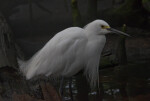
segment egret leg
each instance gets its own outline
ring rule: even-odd
[[[62,98],[63,98],[63,92],[64,94],[63,89],[64,77],[62,77],[60,83],[59,93]]]
[[[72,101],[74,101],[73,97],[72,86],[72,76],[69,81],[69,89],[71,100]]]

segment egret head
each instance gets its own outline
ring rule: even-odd
[[[95,32],[93,33],[100,35],[104,35],[110,33],[122,34],[128,36],[129,36],[129,35],[123,32],[122,32],[110,27],[108,23],[103,20],[96,20],[90,23],[86,26],[85,25],[85,29],[91,32]]]

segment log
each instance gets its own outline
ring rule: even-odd
[[[35,81],[31,80],[31,82],[26,80],[25,77],[23,77],[19,70],[17,60],[17,54],[19,57],[21,53],[19,48],[15,42],[13,37],[13,33],[6,20],[4,15],[3,15],[1,11],[0,12],[0,101],[61,101],[61,99],[60,97],[52,85],[48,83],[43,84],[39,83],[36,83],[36,87],[34,87]],[[37,93],[34,89],[38,89],[38,93],[39,92],[41,93],[35,94]],[[40,82],[42,81],[43,83],[42,79]],[[37,96],[38,98],[35,97]],[[43,95],[43,99],[42,97]]]
[[[16,56],[15,46],[14,44],[13,35],[11,30],[7,23],[5,18],[2,13],[1,11],[0,14],[0,61],[1,59],[0,63],[0,67],[3,67],[8,66],[13,68],[17,68],[18,66]]]

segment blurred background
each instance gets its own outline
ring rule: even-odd
[[[103,52],[100,64],[100,92],[96,89],[91,91],[89,86],[87,82],[81,72],[71,80],[66,80],[64,93],[66,101],[131,101],[150,101],[150,36],[150,0],[0,0],[0,17],[5,19],[12,33],[14,41],[19,49],[20,57],[26,60],[28,59],[35,53],[44,46],[44,44],[52,38],[55,34],[64,29],[69,27],[76,26],[83,27],[90,22],[96,19],[102,19],[109,23],[111,27],[118,29],[127,33],[133,37],[128,38],[120,36],[113,34],[107,35],[107,42]],[[42,93],[41,89],[36,82],[31,82],[27,84],[33,87],[26,88],[22,87],[25,89],[30,89],[29,95],[34,96],[34,100],[45,101],[50,101],[44,99]],[[10,101],[10,95],[15,91],[6,91],[5,87],[9,89],[4,83],[6,78],[4,76],[8,74],[0,74],[4,80],[0,79],[0,94],[3,100]],[[57,89],[58,84],[54,84]],[[47,82],[50,80],[46,79],[45,82]],[[70,86],[72,83],[72,89]],[[37,81],[39,82],[41,79]],[[20,95],[20,91],[18,91]]]

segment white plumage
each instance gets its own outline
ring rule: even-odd
[[[110,31],[106,29],[110,28],[108,24],[105,21],[101,20],[95,20],[87,25],[85,28],[73,27],[68,28],[56,34],[52,39],[48,41],[44,47],[35,54],[32,58],[27,61],[20,63],[20,68],[23,73],[26,77],[28,79],[30,79],[35,76],[40,75],[44,75],[54,77],[58,77],[62,76],[64,77],[68,77],[72,76],[78,72],[83,69],[86,76],[90,81],[91,86],[95,86],[98,80],[98,78],[99,72],[98,74],[99,62],[101,53],[106,41],[105,34],[109,33]]]

